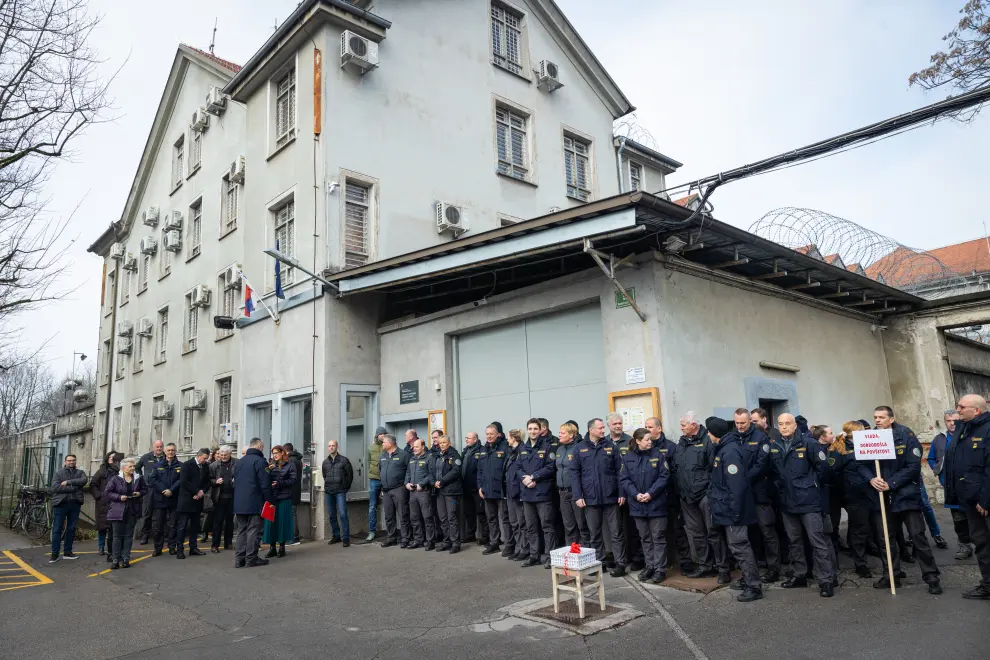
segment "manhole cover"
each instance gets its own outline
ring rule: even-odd
[[[585,601],[585,618],[580,618],[578,611],[577,603],[571,599],[559,603],[559,612],[555,613],[553,605],[527,612],[531,616],[556,621],[570,625],[583,625],[623,612],[618,608],[611,605],[606,605],[606,609],[602,610],[596,601]]]

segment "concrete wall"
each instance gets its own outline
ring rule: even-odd
[[[990,399],[990,346],[974,341],[958,337],[948,332],[945,336],[945,342],[949,363],[951,368],[954,388],[957,396],[974,393]]]

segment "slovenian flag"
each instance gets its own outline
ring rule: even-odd
[[[244,311],[244,316],[248,318],[255,309],[253,301],[253,293],[250,285],[245,280],[244,290],[245,288]]]

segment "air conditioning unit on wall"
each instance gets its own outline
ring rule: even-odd
[[[155,238],[151,237],[145,237],[140,240],[139,246],[139,250],[142,254],[153,255],[157,252],[157,242]]]
[[[449,233],[456,237],[468,230],[469,226],[461,208],[455,205],[445,202],[436,202],[436,229],[438,234]]]
[[[206,111],[216,116],[220,116],[226,108],[227,98],[222,92],[219,87],[211,87],[206,97]]]
[[[138,321],[137,332],[138,336],[148,337],[152,336],[153,330],[153,322],[149,319],[142,319]]]
[[[172,252],[180,252],[182,247],[181,232],[172,230],[165,233],[163,237],[163,248]]]
[[[197,286],[192,290],[191,301],[191,305],[195,307],[209,307],[211,291],[208,286],[202,284]]]
[[[193,113],[190,126],[191,129],[196,132],[204,132],[209,126],[209,116],[206,111],[206,109],[201,107]]]
[[[195,389],[186,391],[183,403],[183,408],[189,410],[206,410],[206,391],[204,390]]]
[[[246,165],[245,156],[240,156],[232,162],[229,170],[228,177],[231,183],[244,184]]]
[[[130,338],[126,337],[119,337],[117,345],[117,352],[121,354],[131,354],[132,346],[132,342]]]
[[[558,65],[548,60],[541,60],[538,72],[537,70],[538,88],[547,92],[551,93],[563,86],[563,84],[560,80],[559,75],[559,69]]]
[[[164,227],[165,230],[180,230],[182,227],[183,215],[181,211],[177,210],[173,210],[168,215]]]
[[[362,75],[374,69],[379,67],[378,44],[346,29],[341,35],[341,68],[350,65],[359,70]]]
[[[142,212],[142,223],[151,227],[157,227],[159,220],[159,207],[155,205],[151,205],[146,210]]]
[[[164,420],[169,421],[173,419],[173,413],[174,407],[172,403],[164,401],[156,401],[154,405],[152,412],[153,419],[158,420]]]

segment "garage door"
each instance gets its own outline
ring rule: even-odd
[[[495,420],[500,421],[505,429],[521,428],[530,417],[545,417],[550,421],[552,430],[568,419],[576,419],[582,427],[587,419],[605,414],[607,407],[607,394],[604,376],[604,352],[601,313],[597,305],[555,314],[547,315],[460,336],[458,342],[459,420],[461,438],[467,431],[476,431],[483,439],[485,426]]]

